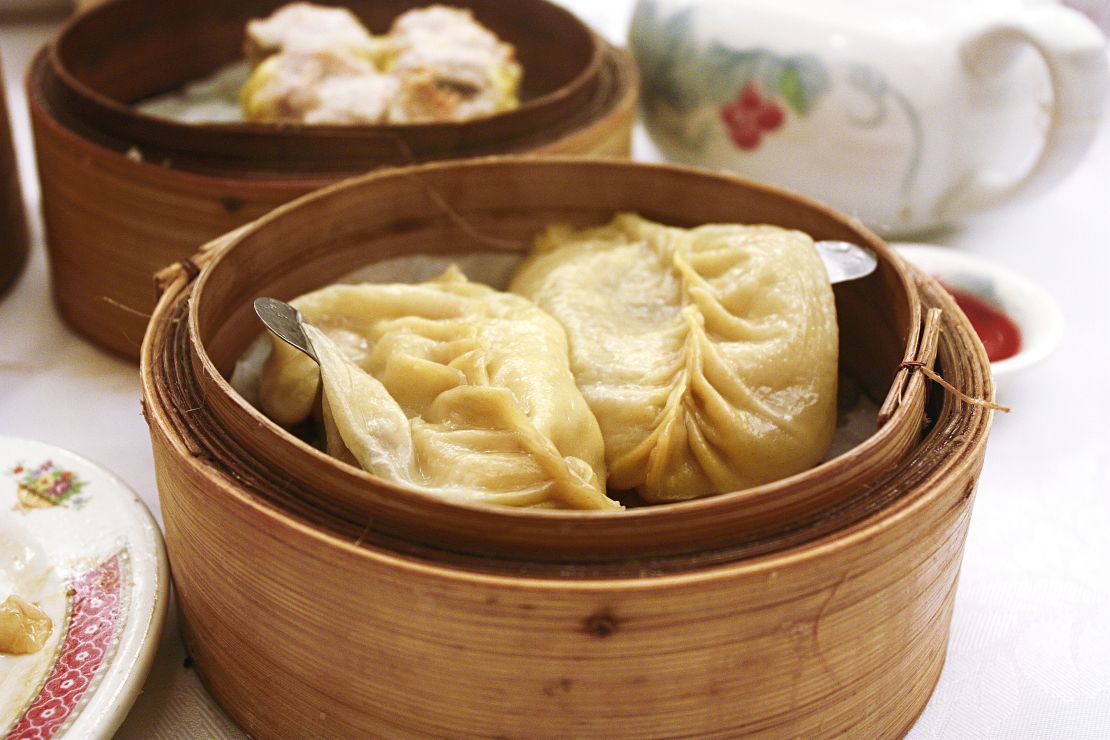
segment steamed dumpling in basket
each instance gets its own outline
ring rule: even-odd
[[[319,411],[329,452],[386,479],[426,489],[449,498],[524,507],[594,509],[618,507],[605,494],[604,448],[598,425],[575,384],[568,365],[565,333],[553,319],[524,298],[470,282],[454,267],[437,280],[420,284],[334,285],[302,296],[291,303],[303,313],[320,365],[276,339],[263,371],[259,395],[264,412],[280,424],[294,426],[313,415],[322,376],[323,386]]]
[[[383,120],[398,94],[401,85],[394,77],[378,72],[372,63],[360,57],[320,50],[311,52],[289,52],[272,55],[261,63],[243,87],[240,94],[244,115],[247,120],[262,122],[295,121],[311,124],[344,124],[375,123]]]
[[[808,235],[771,226],[707,225],[688,230],[660,225],[633,215],[621,215],[605,226],[580,231],[554,226],[538,239],[535,253],[518,270],[509,289],[533,300],[561,323],[569,336],[571,371],[602,427],[611,490],[635,490],[648,502],[677,501],[750,487],[797,473],[821,461],[831,442],[836,424],[838,332],[833,295],[824,267]]]
[[[438,5],[409,11],[398,17],[385,40],[389,52],[384,67],[400,81],[401,91],[390,110],[389,119],[391,123],[410,123],[426,121],[461,121],[517,108],[522,69],[515,57],[515,49],[477,21],[469,10]]]

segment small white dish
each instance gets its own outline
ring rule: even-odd
[[[102,468],[70,452],[38,442],[0,436],[0,602],[13,593],[45,610],[54,625],[46,645],[36,653],[19,656],[0,654],[0,739],[59,738],[110,738],[123,721],[147,678],[165,621],[169,585],[167,564],[160,530],[141,500],[124,483]]]
[[[1041,361],[1055,349],[1063,336],[1063,320],[1061,311],[1044,290],[1025,278],[990,262],[949,247],[922,244],[894,243],[896,251],[914,265],[928,274],[939,279],[949,288],[971,294],[998,309],[1017,325],[1021,335],[1020,351],[1010,357],[990,363],[995,379],[1011,374]]]

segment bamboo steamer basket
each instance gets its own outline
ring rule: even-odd
[[[467,123],[396,126],[312,126],[245,124],[184,124],[140,113],[131,104],[205,76],[240,57],[244,24],[285,4],[280,0],[161,2],[157,0],[111,0],[71,19],[54,42],[40,52],[27,75],[27,88],[41,184],[46,239],[51,258],[54,297],[63,318],[79,333],[114,353],[135,359],[154,300],[150,277],[164,265],[188,258],[202,244],[298,196],[345,177],[385,166],[512,152],[628,157],[639,79],[628,53],[607,44],[569,12],[544,0],[463,0],[453,4],[472,8],[477,18],[514,44],[525,71],[521,108]],[[345,3],[376,32],[384,32],[395,15],[426,3],[415,0],[349,0]]]
[[[990,423],[990,412],[928,389],[914,362],[932,366],[965,392],[987,399],[993,394],[987,359],[967,321],[935,281],[911,272],[879,239],[854,222],[796,195],[733,177],[674,167],[574,159],[497,158],[381,172],[328,187],[228,234],[158,277],[163,293],[144,340],[141,373],[167,539],[188,648],[208,689],[251,736],[805,736],[847,733],[870,737],[897,736],[906,730],[926,703],[942,666],[963,544]],[[770,222],[867,244],[880,254],[880,269],[866,279],[836,286],[842,366],[882,408],[875,434],[850,452],[781,482],[697,501],[606,513],[517,511],[478,505],[451,505],[387,483],[322,455],[263,418],[227,384],[232,365],[260,330],[249,305],[259,294],[287,298],[393,254],[526,250],[538,226],[554,221],[598,223],[621,209],[682,226],[713,221]]]
[[[6,92],[4,88],[2,67],[0,67],[0,295],[14,282],[26,260],[29,245],[21,187],[12,139],[6,102]]]

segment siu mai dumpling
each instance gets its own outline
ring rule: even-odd
[[[838,331],[833,294],[823,265],[808,235],[772,226],[708,225],[688,230],[660,225],[633,215],[622,215],[606,226],[577,231],[567,227],[552,227],[538,239],[535,252],[518,270],[509,289],[532,300],[562,323],[568,335],[572,372],[600,425],[605,443],[611,490],[635,489],[648,502],[677,501],[750,487],[794,474],[819,462],[831,444],[836,418]]]
[[[383,122],[399,90],[399,83],[394,77],[378,72],[372,63],[359,57],[339,55],[328,50],[308,53],[291,52],[270,56],[258,66],[241,89],[240,96],[244,117],[247,121],[267,123],[282,122],[297,122],[309,124],[377,124]]]
[[[401,124],[434,121],[461,121],[497,113],[517,107],[522,68],[516,59],[514,48],[476,20],[470,10],[438,5],[407,11],[396,19],[384,43],[389,52],[384,55],[384,67],[400,81],[400,92],[389,111],[389,122]]]
[[[313,414],[321,378],[323,385],[319,414],[326,433],[328,451],[381,477],[422,488],[452,499],[541,508],[605,509],[619,506],[605,495],[606,474],[601,433],[570,372],[565,334],[559,324],[525,298],[470,282],[454,267],[435,281],[419,284],[332,285],[292,301],[310,325],[306,328],[321,365],[276,339],[261,376],[260,395],[263,410],[278,423],[295,426]]]
[[[243,53],[254,67],[271,55],[285,53],[309,54],[326,50],[335,54],[373,60],[382,51],[381,42],[373,37],[357,17],[347,8],[326,6],[305,2],[294,2],[281,7],[268,17],[251,20],[246,27]]]

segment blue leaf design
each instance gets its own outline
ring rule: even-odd
[[[686,110],[695,104],[684,91],[682,83],[685,67],[690,67],[696,55],[697,49],[691,33],[694,7],[686,8],[667,19],[660,18],[655,2],[645,2],[638,6],[630,28],[630,46],[639,63],[643,84],[643,100],[645,105],[652,106],[662,101],[679,110]]]
[[[780,67],[776,82],[767,89],[777,91],[792,109],[800,115],[806,115],[828,89],[830,84],[828,73],[821,62],[811,55],[797,55],[785,59]]]

